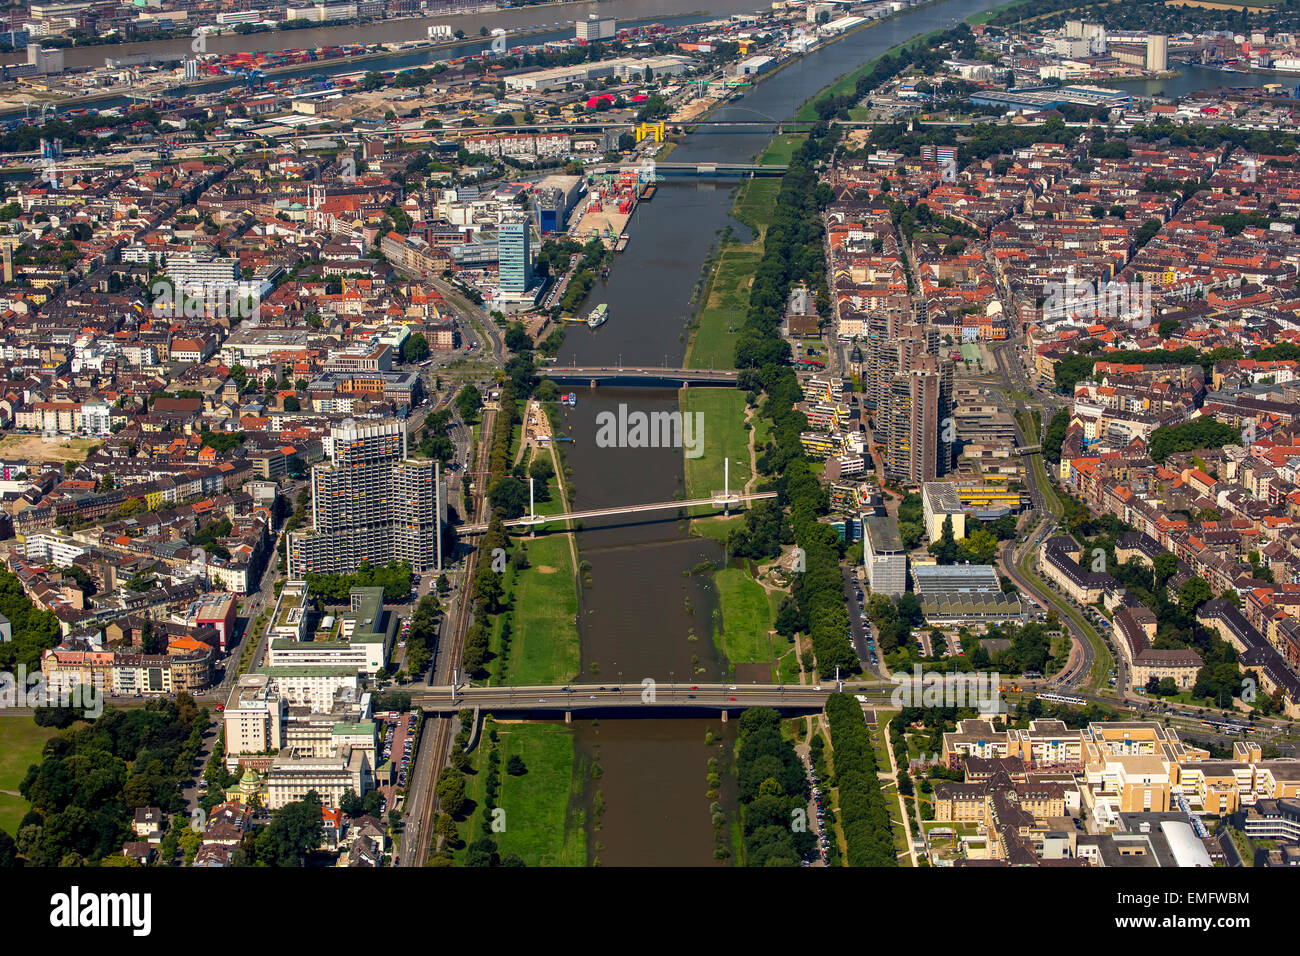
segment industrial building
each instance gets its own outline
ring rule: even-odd
[[[1018,595],[1003,593],[997,573],[992,565],[919,565],[912,568],[915,592],[927,622],[934,624],[990,623],[1023,620],[1023,609]]]
[[[1017,513],[1030,504],[1029,496],[1021,491],[1011,489],[1008,485],[990,478],[978,484],[962,484],[950,482],[924,482],[921,487],[923,513],[926,533],[931,541],[939,540],[946,519],[952,518],[954,540],[962,540],[967,534],[966,520],[968,516],[980,521],[991,521],[1009,514]]]
[[[642,79],[649,68],[655,78],[662,79],[683,73],[690,69],[692,63],[683,57],[667,56],[654,56],[642,58],[629,57],[594,61],[530,71],[504,77],[507,89],[512,91],[543,92],[562,89],[571,84],[581,85],[586,82],[613,77],[626,81],[630,78]]]
[[[772,56],[754,56],[741,61],[736,66],[736,76],[755,76],[766,72],[775,66],[776,62]]]
[[[1119,90],[1081,86],[1072,86],[1028,91],[1010,91],[988,90],[971,95],[970,102],[975,105],[988,105],[1001,107],[1010,110],[1022,110],[1039,111],[1056,109],[1064,105],[1074,105],[1092,108],[1101,107],[1126,110],[1132,106],[1133,99],[1132,94]]]
[[[584,179],[579,176],[551,175],[544,178],[537,186],[533,193],[534,222],[539,232],[543,235],[564,231],[568,223],[568,215],[578,202],[584,187]]]
[[[605,18],[592,14],[585,20],[577,20],[575,26],[575,37],[578,41],[589,42],[611,39],[617,35],[617,19],[612,17]]]

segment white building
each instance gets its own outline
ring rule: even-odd
[[[81,430],[84,435],[97,437],[106,437],[110,434],[112,405],[105,402],[97,402],[93,403],[83,403],[81,409]]]
[[[238,763],[236,758],[241,755],[266,754],[280,750],[283,745],[283,723],[288,703],[282,698],[273,682],[265,674],[250,674],[239,678],[227,701],[223,715],[225,735],[224,743],[228,769],[233,769]]]
[[[24,557],[30,562],[60,566],[70,566],[75,559],[88,553],[90,548],[67,536],[54,531],[47,530],[34,533],[26,536],[23,548]]]
[[[906,592],[907,554],[898,532],[897,521],[893,518],[868,516],[863,518],[864,538],[864,561],[871,592],[897,598]]]

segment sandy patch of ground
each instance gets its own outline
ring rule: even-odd
[[[41,435],[6,433],[0,436],[0,459],[26,459],[39,462],[55,461],[60,462],[72,461],[80,463],[84,460],[89,449],[100,443],[94,440],[78,438],[67,439],[56,437],[47,438]]]
[[[667,122],[671,124],[684,123],[697,118],[709,110],[718,105],[719,101],[716,97],[698,97],[683,106],[670,116]]]

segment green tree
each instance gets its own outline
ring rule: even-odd
[[[940,540],[931,544],[928,549],[930,554],[934,555],[938,564],[953,564],[956,560],[958,551],[955,540],[953,524],[951,516],[946,516],[942,527]]]
[[[439,776],[435,789],[440,808],[454,818],[458,818],[463,810],[466,802],[466,784],[464,775],[452,767],[444,767]]]
[[[426,336],[420,332],[416,332],[408,337],[402,346],[402,357],[405,362],[411,363],[423,361],[430,354],[430,347]]]
[[[1184,613],[1192,614],[1204,603],[1213,598],[1213,593],[1210,585],[1204,579],[1197,577],[1186,581],[1179,590],[1179,606]]]
[[[478,413],[482,406],[482,395],[475,386],[468,384],[462,387],[455,400],[459,413],[464,421],[471,424],[478,421]]]
[[[270,866],[293,867],[302,865],[308,853],[320,846],[324,834],[323,830],[322,805],[318,795],[314,790],[308,792],[302,800],[287,804],[273,813],[271,822],[256,838],[256,861]]]
[[[966,543],[967,547],[981,564],[988,564],[992,562],[998,550],[998,539],[993,533],[982,527],[974,530],[968,537]]]
[[[1163,552],[1155,556],[1152,563],[1157,587],[1162,587],[1165,581],[1176,573],[1178,569],[1178,558],[1169,552]]]

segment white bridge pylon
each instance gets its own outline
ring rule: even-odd
[[[713,505],[724,509],[724,513],[732,507],[738,506],[741,502],[740,495],[731,493],[729,485],[729,459],[724,459],[724,489],[720,492],[715,490],[710,497]]]
[[[535,507],[534,480],[530,475],[529,480],[529,511],[527,515],[521,517],[518,523],[524,526],[530,526],[542,523],[549,519],[544,516],[540,516],[536,514]]]

